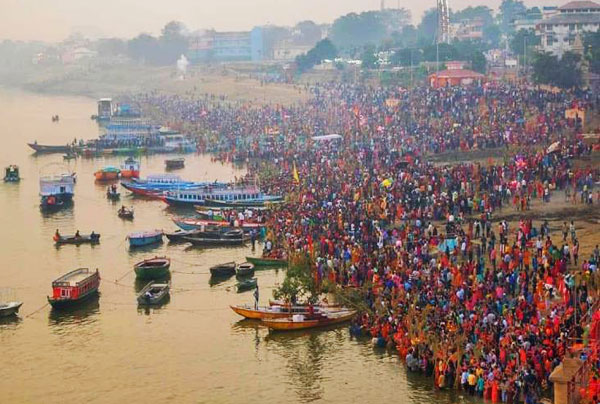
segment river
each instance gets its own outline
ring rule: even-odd
[[[122,199],[117,205],[106,200],[105,186],[94,183],[93,172],[104,165],[120,165],[122,157],[71,160],[66,166],[78,175],[73,208],[51,215],[39,212],[39,174],[64,161],[61,154],[34,156],[25,143],[36,140],[41,144],[64,144],[75,139],[98,137],[98,125],[88,117],[97,109],[94,99],[37,95],[0,88],[1,167],[18,163],[23,180],[17,184],[0,183],[0,242],[3,264],[0,273],[0,288],[10,287],[24,303],[18,319],[0,321],[0,403],[53,403],[76,402],[103,403],[302,403],[307,402],[348,403],[352,402],[451,403],[472,401],[461,394],[435,391],[430,380],[407,372],[396,354],[373,348],[368,341],[351,339],[346,325],[330,330],[290,334],[272,334],[255,323],[244,321],[229,309],[229,304],[252,303],[252,292],[235,293],[235,278],[211,287],[207,268],[219,262],[240,261],[253,253],[249,246],[232,249],[199,249],[165,243],[149,250],[130,251],[124,237],[133,230],[176,229],[171,220],[174,214],[163,202],[133,198],[121,187]],[[53,279],[77,267],[99,268],[102,279],[99,298],[70,313],[53,312],[45,303]],[[142,285],[136,284],[132,264],[157,254],[172,257],[172,297],[161,309],[141,310],[136,305],[136,293]],[[244,172],[212,161],[208,156],[186,155],[186,168],[176,172],[188,180],[230,180]],[[101,244],[55,247],[51,237],[57,228],[64,234],[80,229],[83,234],[92,230],[101,234]],[[266,303],[275,284],[283,280],[284,271],[257,271],[262,303]],[[164,156],[142,157],[142,175],[164,172]],[[123,221],[116,216],[121,203],[135,208],[135,221]],[[53,114],[60,115],[60,123],[50,122]]]

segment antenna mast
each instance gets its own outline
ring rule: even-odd
[[[448,0],[437,0],[438,16],[438,28],[437,43],[450,43],[449,26],[450,22]]]

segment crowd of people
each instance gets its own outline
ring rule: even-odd
[[[269,244],[312,257],[315,281],[362,292],[361,312],[350,327],[353,334],[369,335],[377,345],[395,347],[409,369],[431,375],[437,389],[460,388],[495,402],[536,403],[552,372],[576,341],[586,338],[583,321],[597,305],[599,249],[582,256],[575,221],[564,222],[561,240],[546,221],[533,221],[530,209],[541,211],[560,202],[557,191],[592,205],[600,202],[596,183],[600,180],[600,167],[573,164],[575,158],[587,158],[600,145],[583,142],[581,119],[565,119],[566,110],[598,111],[598,99],[585,92],[549,92],[525,86],[497,83],[476,87],[428,88],[372,87],[358,84],[330,83],[313,86],[309,101],[291,106],[256,106],[207,96],[199,98],[145,94],[134,96],[135,101],[161,111],[196,134],[201,147],[223,160],[247,162],[249,173],[261,177],[261,185],[270,193],[287,195],[287,203],[266,215]],[[445,164],[434,164],[432,156],[454,156],[480,152],[496,158]],[[520,217],[516,220],[496,220],[506,209]],[[317,137],[333,133],[340,134],[342,139],[322,140]]]

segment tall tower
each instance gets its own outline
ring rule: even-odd
[[[438,16],[438,24],[437,43],[450,43],[449,26],[450,21],[449,15],[449,11],[448,0],[437,0]]]

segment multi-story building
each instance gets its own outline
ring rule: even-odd
[[[215,61],[260,61],[265,58],[264,49],[263,30],[259,27],[255,27],[251,31],[237,32],[224,32],[208,31],[196,36],[191,39],[188,54],[188,59],[193,62],[214,60]]]
[[[558,12],[554,15],[539,22],[536,27],[536,31],[541,39],[540,49],[549,52],[560,57],[566,52],[572,50],[577,36],[582,35],[587,32],[596,32],[600,27],[600,4],[587,0],[582,1],[573,1],[558,8]]]
[[[483,33],[484,21],[478,17],[473,19],[465,20],[458,22],[450,24],[450,38],[458,40],[479,40],[483,38]]]

